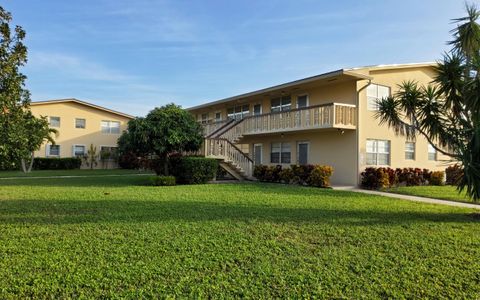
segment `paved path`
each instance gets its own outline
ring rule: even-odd
[[[480,210],[480,205],[474,204],[444,200],[437,199],[424,197],[391,193],[384,192],[372,190],[367,190],[351,187],[344,187],[341,186],[337,187],[333,187],[333,189],[338,190],[342,190],[355,192],[367,194],[384,196],[392,198],[396,198],[411,201],[422,202],[426,203],[446,205],[460,207],[478,209]]]

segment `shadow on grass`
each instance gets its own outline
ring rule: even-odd
[[[446,212],[396,211],[384,211],[377,209],[354,209],[346,207],[336,208],[289,208],[265,206],[186,201],[152,201],[130,200],[98,200],[94,201],[76,200],[49,201],[31,200],[6,200],[1,202],[0,213],[0,224],[68,224],[125,222],[130,223],[183,221],[193,222],[214,221],[225,221],[242,222],[305,223],[330,224],[339,226],[350,225],[366,226],[371,225],[383,225],[390,226],[429,222],[461,223],[480,222],[473,214]]]

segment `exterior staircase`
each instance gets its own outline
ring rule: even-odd
[[[254,180],[253,173],[253,160],[248,155],[243,152],[234,144],[240,140],[241,136],[234,134],[237,132],[238,124],[244,120],[230,120],[217,127],[210,126],[210,128],[216,128],[205,134],[206,136],[204,142],[204,155],[207,157],[218,159],[221,167],[236,179],[241,181],[246,180]]]

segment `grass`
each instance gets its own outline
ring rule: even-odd
[[[270,184],[228,184],[162,187],[145,186],[146,176],[0,180],[0,298],[93,298],[188,297],[213,298],[236,297],[259,298],[360,298],[480,298],[480,219],[468,209],[411,202],[349,192]]]
[[[446,186],[413,186],[397,187],[386,190],[388,192],[409,195],[439,199],[461,202],[474,203],[471,199],[467,197],[465,192],[461,193],[458,192],[455,186],[444,185]]]
[[[76,169],[74,170],[34,170],[30,173],[24,173],[21,171],[0,171],[0,178],[23,177],[40,177],[63,176],[92,176],[115,175],[141,174],[148,174],[152,172],[148,171],[144,171],[121,169],[92,169],[94,170],[86,169]]]

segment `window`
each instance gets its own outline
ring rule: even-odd
[[[100,156],[101,160],[112,160],[116,158],[117,156],[117,151],[118,147],[110,146],[101,146],[100,149]]]
[[[49,123],[51,127],[60,127],[60,117],[56,117],[52,116],[49,119]]]
[[[435,148],[430,144],[428,146],[428,160],[432,161],[436,161],[437,159],[437,152]]]
[[[297,97],[297,108],[304,108],[308,106],[308,95],[301,95]]]
[[[373,84],[372,84],[367,87],[367,109],[370,111],[374,111],[378,110],[378,102],[384,98],[389,97],[390,95],[390,89],[389,87]]]
[[[415,143],[413,142],[406,142],[405,145],[405,159],[408,160],[415,160]]]
[[[86,121],[85,119],[77,118],[75,120],[75,128],[79,128],[83,129],[86,128]]]
[[[227,115],[229,119],[235,119],[237,120],[242,119],[247,116],[249,115],[249,105],[247,104],[243,105],[240,105],[228,108],[227,111]]]
[[[102,121],[101,124],[101,129],[102,133],[107,134],[119,134],[120,132],[120,122],[116,121]]]
[[[299,165],[304,165],[308,164],[308,157],[309,147],[309,143],[308,141],[304,141],[302,142],[298,142],[297,147],[297,160]]]
[[[367,140],[366,147],[366,165],[389,165],[390,161],[390,141],[386,140]]]
[[[221,112],[216,112],[215,115],[215,122],[221,122],[222,119]]]
[[[85,149],[85,145],[74,145],[73,148],[73,156],[78,157],[84,156],[86,153]]]
[[[261,115],[262,113],[262,108],[261,104],[258,104],[254,105],[253,111],[253,115]]]
[[[287,111],[291,109],[291,97],[290,95],[288,96],[284,96],[272,99],[271,100],[271,112],[274,112]]]
[[[288,164],[291,162],[291,147],[290,143],[272,143],[271,146],[271,163],[275,163]]]
[[[47,145],[46,152],[47,152],[47,156],[60,156],[60,145]]]
[[[201,116],[201,123],[203,124],[207,124],[208,122],[208,115],[209,117],[208,113],[203,113]]]

